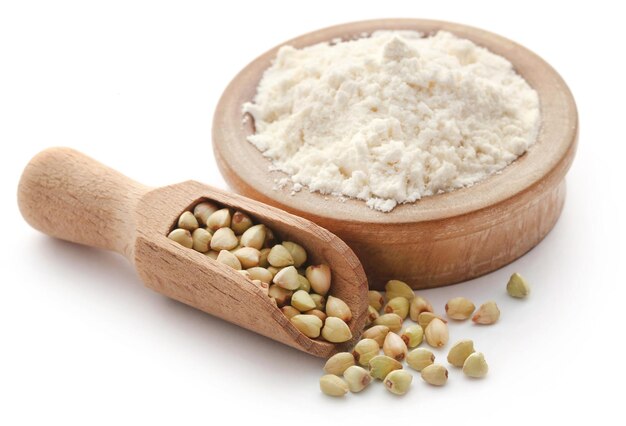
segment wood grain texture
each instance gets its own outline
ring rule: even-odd
[[[312,263],[328,263],[332,271],[332,293],[346,302],[355,314],[349,325],[356,340],[365,325],[367,310],[367,282],[362,266],[350,248],[335,235],[305,219],[297,217],[273,207],[192,181],[155,189],[141,185],[86,156],[67,148],[53,148],[38,154],[25,168],[18,189],[18,203],[23,216],[34,228],[55,237],[87,245],[116,251],[124,255],[133,263],[146,286],[166,296],[313,355],[326,357],[349,346],[352,342],[337,345],[319,340],[312,340],[300,333],[262,291],[234,270],[211,259],[200,253],[177,244],[166,237],[180,214],[204,197],[249,213],[254,220],[267,225],[281,238],[297,242],[307,249]]]
[[[77,243],[118,252],[131,259],[133,255],[134,243],[137,226],[134,213],[141,197],[150,189],[138,183],[88,157],[66,148],[51,148],[36,155],[25,168],[19,183],[18,192],[18,205],[23,216],[31,226],[51,236]]]
[[[522,46],[495,34],[467,26],[447,22],[407,19],[388,19],[345,24],[316,31],[282,43],[301,47],[337,38],[350,39],[379,29],[407,29],[428,33],[445,30],[472,41],[510,60],[515,68],[539,94],[542,124],[537,142],[531,149],[499,174],[495,174],[469,188],[425,198],[415,203],[398,206],[388,214],[369,209],[363,201],[349,200],[344,202],[304,190],[292,195],[290,188],[275,189],[275,181],[287,176],[279,171],[267,172],[270,162],[245,138],[254,131],[252,119],[242,121],[241,104],[252,100],[263,72],[270,64],[280,46],[275,47],[252,62],[237,75],[226,89],[217,107],[213,122],[213,146],[218,165],[229,185],[237,192],[307,218],[337,234],[353,249],[362,262],[372,288],[382,288],[386,280],[394,278],[406,281],[414,288],[428,288],[455,283],[476,277],[501,267],[527,252],[547,234],[557,221],[563,206],[565,194],[565,175],[574,158],[578,133],[577,111],[572,95],[561,77],[542,59]]]

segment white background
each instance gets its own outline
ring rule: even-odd
[[[624,316],[625,302],[624,155],[625,89],[623,12],[597,1],[583,7],[567,2],[401,2],[388,0],[373,2],[171,2],[53,2],[3,1],[0,7],[0,179],[2,232],[0,318],[0,424],[31,424],[335,424],[444,423],[469,424],[523,424],[539,421],[615,423],[624,403]],[[460,285],[423,292],[440,310],[449,296],[466,295],[478,303],[492,297],[502,306],[502,320],[492,328],[453,324],[450,340],[472,337],[491,365],[487,379],[471,381],[452,368],[445,388],[428,387],[416,374],[413,389],[403,398],[392,397],[378,382],[364,393],[336,401],[317,391],[323,362],[165,298],[145,288],[122,256],[49,239],[29,227],[19,216],[15,194],[21,170],[34,154],[52,145],[72,146],[144,183],[156,186],[194,179],[225,188],[212,156],[210,130],[213,110],[225,85],[248,61],[287,38],[328,25],[380,17],[419,17],[455,21],[481,27],[515,40],[541,55],[561,73],[577,99],[581,123],[579,151],[568,177],[568,199],[557,227],[538,247],[518,261],[492,274]],[[533,285],[533,294],[526,302],[509,299],[503,289],[508,276],[516,270],[525,274]]]

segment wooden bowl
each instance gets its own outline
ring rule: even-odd
[[[427,33],[445,30],[472,41],[509,60],[515,68],[539,94],[542,122],[538,140],[526,153],[502,171],[468,188],[424,198],[416,203],[400,205],[388,214],[368,208],[362,200],[351,200],[342,202],[335,198],[303,190],[292,195],[290,187],[276,190],[276,180],[288,176],[281,172],[268,172],[270,162],[245,138],[254,131],[252,120],[243,121],[242,104],[252,100],[264,71],[270,64],[280,46],[275,47],[254,60],[235,77],[223,93],[216,110],[213,122],[213,145],[217,163],[228,184],[237,192],[309,219],[335,233],[351,247],[362,262],[372,288],[381,288],[386,280],[394,278],[405,281],[415,288],[430,288],[468,280],[499,268],[518,258],[539,243],[555,224],[562,210],[565,197],[565,175],[573,160],[577,142],[578,127],[576,106],[568,87],[555,70],[538,56],[522,46],[490,32],[458,24],[436,21],[408,19],[390,19],[350,23],[323,29],[284,42],[299,48],[336,38],[351,39],[380,29],[411,30]]]

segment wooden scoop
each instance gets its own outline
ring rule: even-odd
[[[304,246],[313,264],[327,263],[332,271],[331,294],[343,299],[353,311],[353,318],[349,323],[354,340],[358,339],[365,323],[367,312],[367,281],[361,264],[350,248],[335,235],[309,221],[253,200],[223,191],[194,181],[190,181],[155,189],[142,185],[78,152],[67,148],[51,148],[36,155],[26,167],[19,183],[18,202],[22,215],[31,226],[51,236],[86,245],[115,251],[125,256],[134,266],[146,286],[164,295],[298,349],[320,357],[326,357],[349,346],[352,342],[337,345],[324,341],[311,339],[300,333],[260,289],[234,270],[167,238],[179,215],[204,197],[249,214],[255,222],[267,224],[282,240],[291,240]]]

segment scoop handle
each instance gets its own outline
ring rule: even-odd
[[[47,149],[36,155],[25,167],[18,186],[18,204],[22,215],[31,226],[44,233],[54,237],[73,242],[114,251],[123,254],[132,261],[136,231],[135,209],[139,200],[149,189],[112,169],[75,150],[60,147]]]

